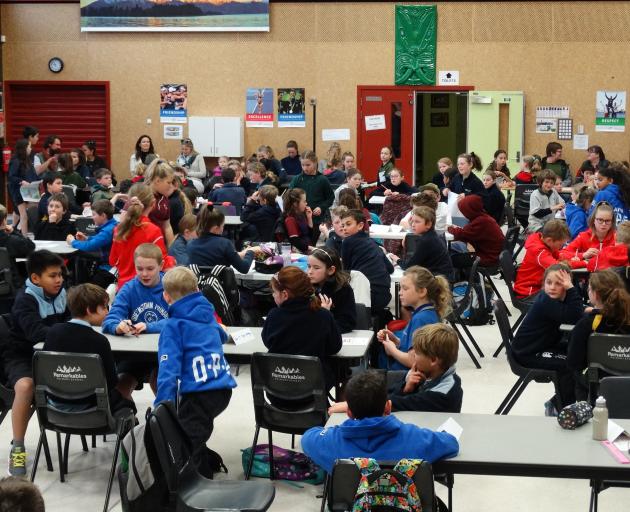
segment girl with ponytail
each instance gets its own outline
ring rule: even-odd
[[[443,195],[448,196],[448,192],[450,191],[460,195],[469,195],[473,194],[485,197],[485,189],[480,179],[473,171],[481,171],[482,165],[480,158],[473,152],[466,154],[460,154],[457,159],[457,167],[458,173],[451,181],[448,188],[443,189]]]
[[[630,294],[626,291],[625,286],[619,275],[612,270],[604,270],[591,274],[589,281],[588,290],[589,300],[593,307],[591,311],[585,314],[572,331],[568,348],[567,363],[571,369],[581,371],[587,367],[587,346],[590,335],[595,332],[599,333],[620,334],[630,334]]]
[[[113,242],[109,258],[109,264],[118,268],[118,290],[127,282],[134,277],[136,273],[133,254],[137,246],[144,243],[152,243],[158,246],[162,253],[164,261],[164,271],[176,265],[173,257],[168,255],[161,229],[151,222],[148,217],[149,213],[153,210],[156,200],[151,188],[141,183],[137,183],[130,188],[128,194],[130,198],[127,209],[120,223],[114,230]]]
[[[270,283],[274,300],[278,307],[271,309],[265,321],[262,332],[262,339],[269,352],[283,354],[316,356],[322,361],[326,383],[330,388],[335,384],[333,372],[327,358],[342,348],[342,340],[333,316],[329,310],[321,307],[321,303],[307,274],[295,266],[286,266],[273,276]]]

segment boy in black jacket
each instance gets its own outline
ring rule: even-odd
[[[108,339],[91,327],[101,325],[109,310],[109,297],[107,292],[97,285],[86,283],[71,288],[67,294],[67,304],[72,316],[70,321],[53,325],[48,331],[43,349],[49,351],[72,352],[77,353],[98,354],[102,361],[107,382],[110,405],[110,409],[114,412],[123,408],[131,409],[136,412],[131,396],[132,389],[123,387],[119,385],[115,362]]]
[[[54,194],[49,198],[47,209],[48,215],[42,219],[35,228],[35,240],[42,240],[66,241],[68,235],[76,235],[76,229],[73,223],[70,222],[70,216],[68,210],[68,200],[65,194],[64,193]]]
[[[26,472],[26,455],[24,441],[27,425],[31,415],[30,411],[33,397],[32,361],[34,345],[45,341],[48,331],[52,325],[70,320],[70,314],[66,307],[66,293],[63,287],[63,259],[47,250],[34,251],[28,258],[27,267],[29,278],[26,282],[25,287],[18,291],[12,308],[10,334],[8,339],[0,341],[0,349],[8,385],[13,387],[15,394],[12,410],[13,445],[9,457],[9,473],[14,476],[24,476]]]
[[[35,250],[35,244],[28,238],[23,236],[19,230],[15,230],[6,223],[8,214],[6,207],[0,204],[0,247],[6,248],[10,259],[10,265],[13,278],[13,285],[18,289],[23,283],[24,278],[19,275],[17,267],[15,263],[15,258],[25,258]]]
[[[278,190],[274,185],[264,185],[256,192],[252,196],[243,208],[241,215],[241,219],[244,223],[241,229],[242,235],[242,239],[260,242],[266,242],[274,240],[273,232],[275,224],[282,213],[276,202]]]
[[[385,254],[364,230],[364,214],[359,210],[349,210],[342,214],[342,224],[345,237],[342,244],[342,260],[344,269],[348,271],[355,270],[362,272],[370,282],[371,307],[373,311],[377,313],[388,305],[391,299],[391,281],[390,274],[394,272],[394,267]]]

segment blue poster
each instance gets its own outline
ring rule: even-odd
[[[278,127],[305,127],[305,88],[278,88]]]
[[[187,123],[187,86],[184,84],[171,83],[169,84],[162,84],[160,90],[160,123]]]

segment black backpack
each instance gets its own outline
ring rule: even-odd
[[[190,269],[194,272],[197,277],[199,289],[203,294],[213,305],[217,313],[225,325],[238,325],[241,319],[240,314],[240,295],[234,272],[232,268],[224,265],[206,266],[190,265]]]
[[[493,309],[492,301],[494,292],[489,284],[485,282],[481,274],[477,274],[477,278],[473,281],[473,288],[468,305],[461,315],[463,321],[468,325],[478,326],[479,325],[494,324]],[[454,300],[457,304],[462,300],[466,293],[468,286],[468,281],[463,281],[454,284],[452,291]]]

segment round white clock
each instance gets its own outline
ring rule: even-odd
[[[60,73],[63,69],[64,65],[62,60],[58,57],[54,57],[49,60],[48,66],[50,71],[54,73]]]

